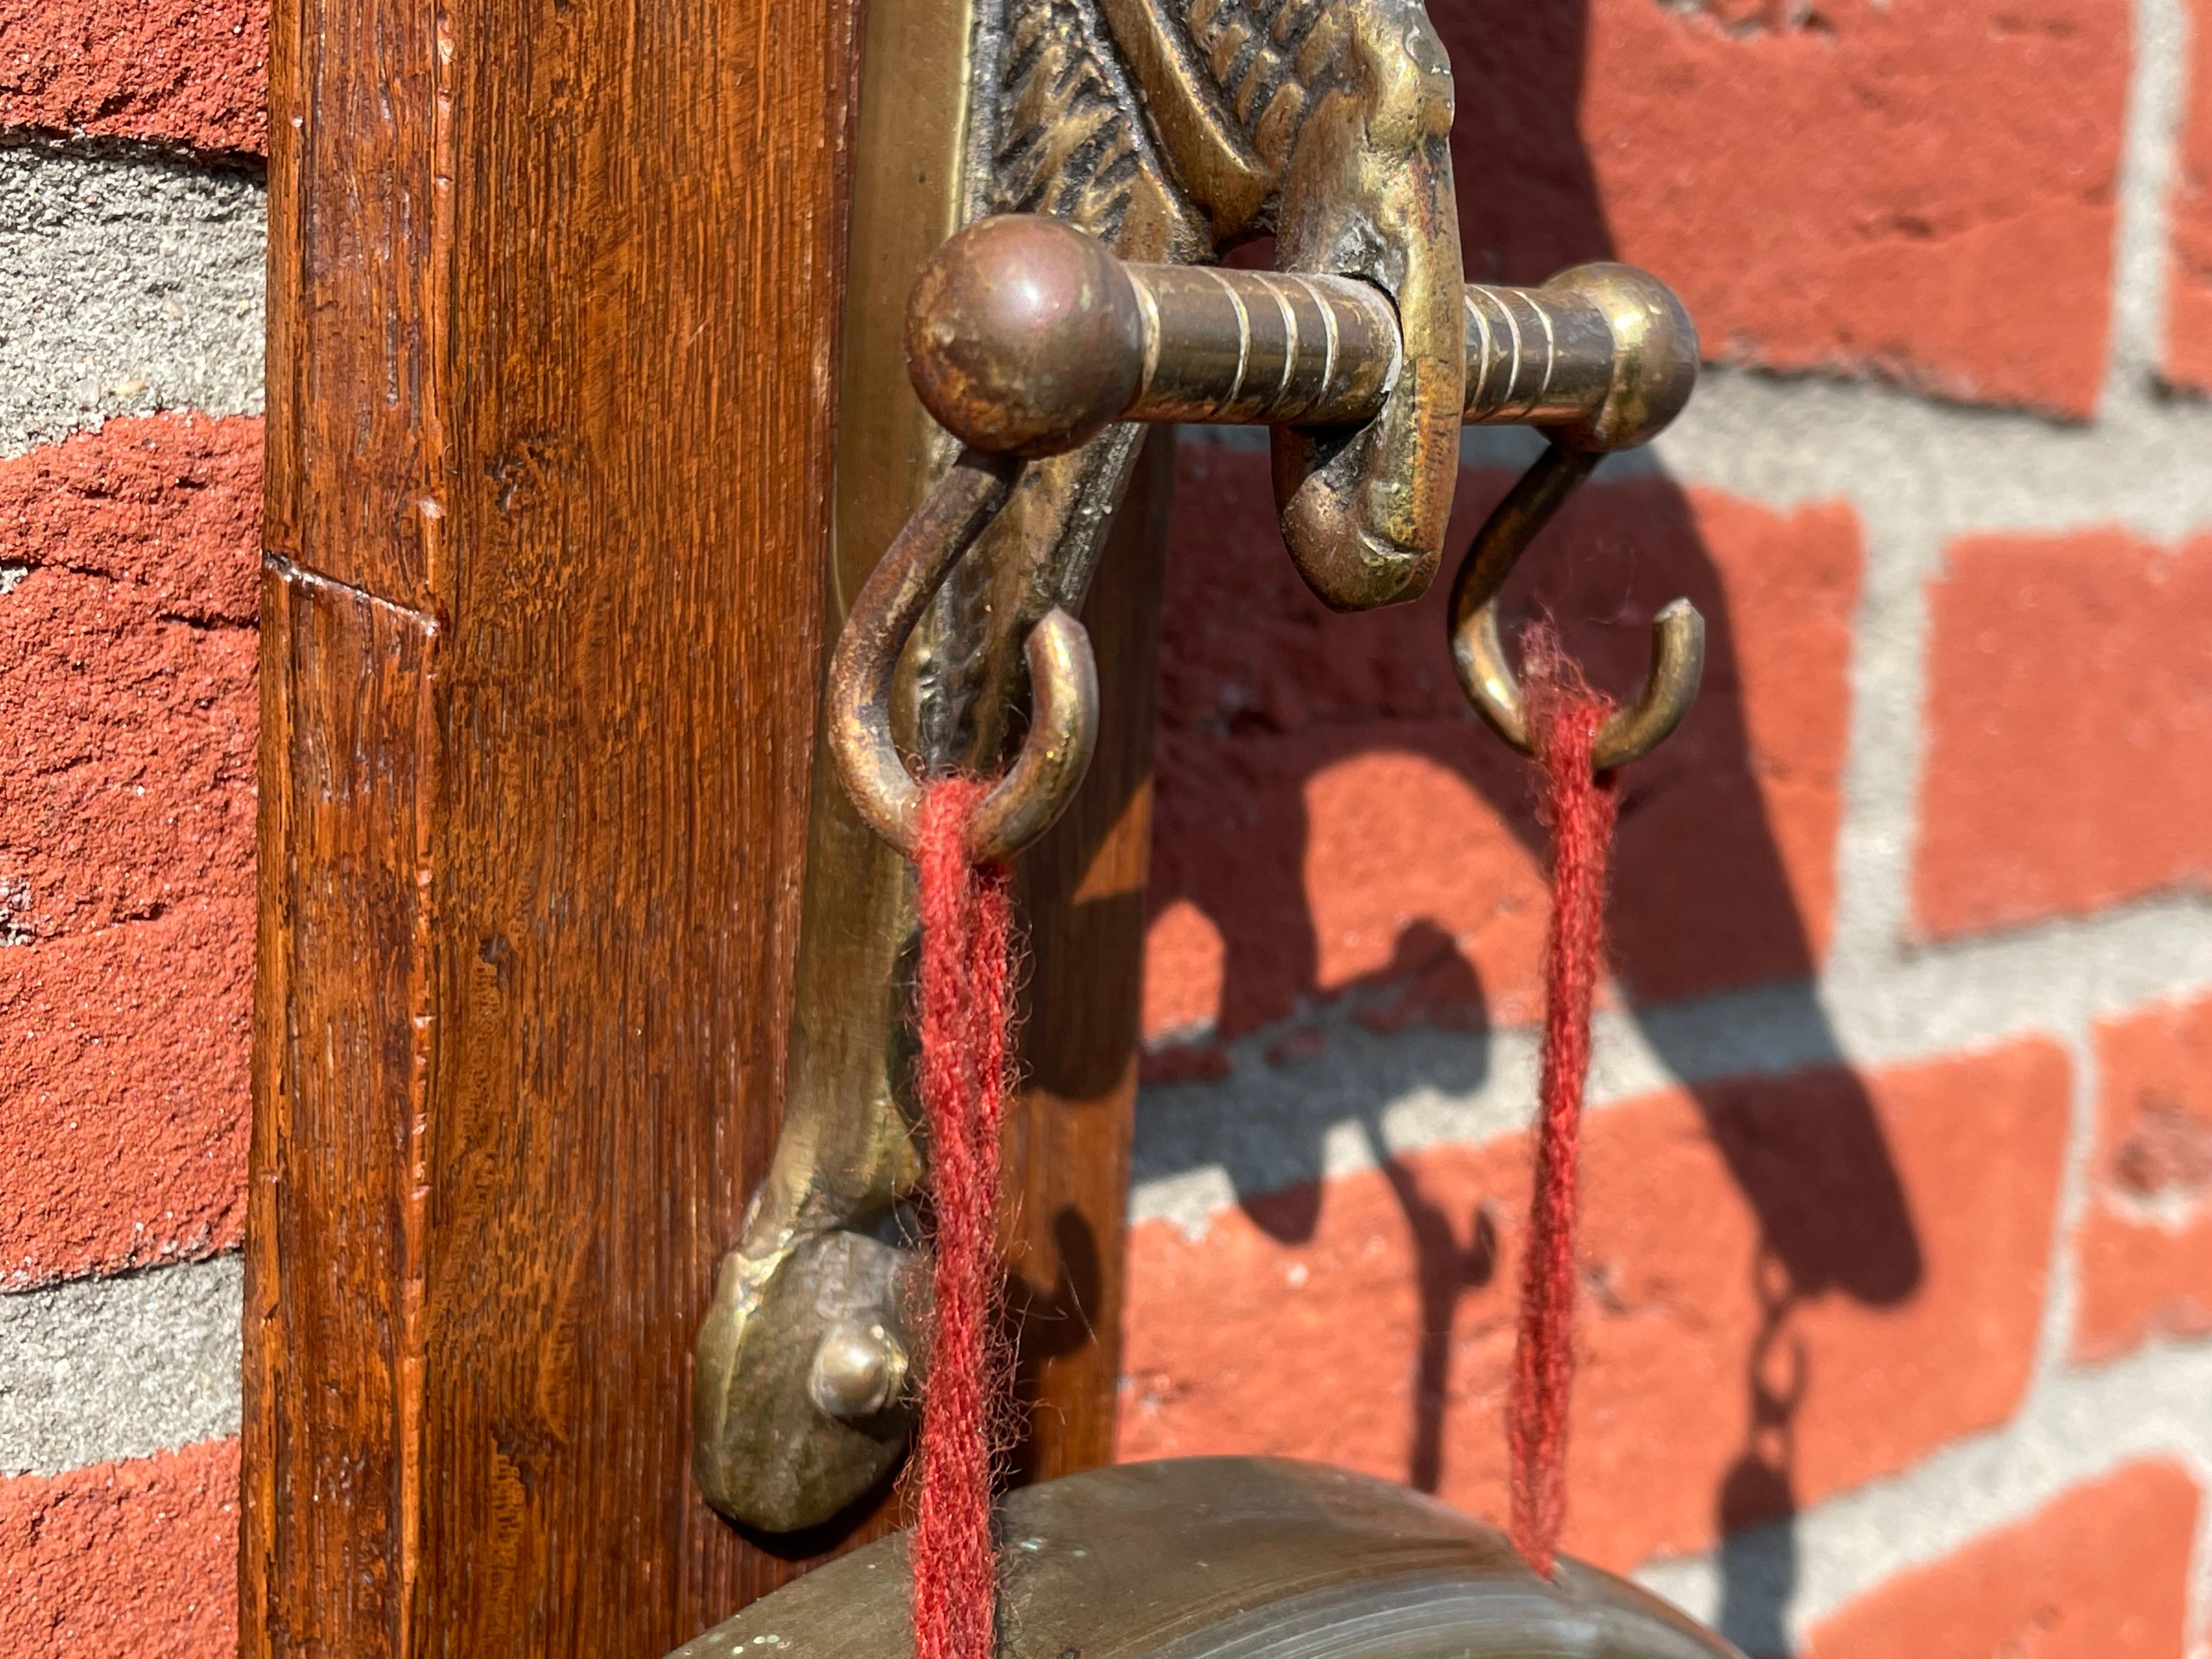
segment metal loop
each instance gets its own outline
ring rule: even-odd
[[[1504,650],[1498,615],[1498,595],[1516,560],[1601,458],[1553,444],[1516,484],[1478,532],[1454,581],[1449,615],[1451,653],[1461,685],[1478,711],[1502,739],[1524,755],[1532,753],[1522,690]],[[1600,770],[1614,769],[1648,754],[1677,727],[1695,702],[1702,674],[1705,647],[1705,619],[1686,598],[1664,605],[1653,618],[1653,663],[1633,702],[1613,714],[1597,735],[1593,760]]]
[[[895,675],[909,635],[949,573],[1008,503],[1026,464],[1017,458],[964,450],[901,532],[862,586],[840,635],[830,672],[827,736],[841,781],[864,821],[910,857],[918,841],[923,787],[911,774],[891,734],[890,708]],[[1054,607],[1033,627],[1024,645],[1032,690],[1031,724],[1012,764],[978,807],[970,822],[969,854],[980,864],[1008,860],[1042,835],[1064,809],[1087,770],[1097,738],[1098,697],[1095,665],[1087,635],[1075,619]]]

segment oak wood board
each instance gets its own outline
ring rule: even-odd
[[[268,501],[263,635],[259,947],[246,1331],[241,1653],[262,1658],[651,1659],[898,1515],[896,1495],[858,1528],[795,1541],[749,1537],[708,1512],[688,1478],[688,1367],[694,1326],[774,1143],[790,1004],[822,639],[855,21],[854,6],[619,7],[603,0],[277,0],[272,39]],[[1030,1082],[1010,1123],[1007,1223],[1031,1413],[1020,1471],[1047,1477],[1110,1457],[1127,1147],[1133,1074],[1165,446],[1158,444],[1089,611],[1109,714],[1093,780],[1023,875],[1035,961],[1022,1050]]]

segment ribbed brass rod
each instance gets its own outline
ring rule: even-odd
[[[955,436],[981,450],[1042,455],[1072,448],[1115,420],[1327,427],[1358,425],[1379,412],[1401,368],[1396,315],[1384,294],[1357,279],[1212,267],[1123,263],[1095,240],[1050,218],[1010,216],[974,225],[942,247],[917,283],[907,325],[909,370],[926,407]],[[1465,290],[1467,423],[1534,425],[1603,449],[1642,441],[1670,420],[1687,395],[1697,366],[1695,334],[1674,295],[1656,279],[1623,265],[1579,266],[1534,289],[1471,284]]]

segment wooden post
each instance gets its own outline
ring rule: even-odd
[[[793,1571],[708,1512],[688,1480],[686,1370],[692,1328],[774,1136],[803,843],[826,543],[853,7],[616,4],[584,0],[277,0],[272,70],[268,566],[264,597],[261,960],[248,1287],[242,1629],[247,1655],[648,1659]]]
[[[688,1367],[695,1326],[775,1139],[789,1014],[828,554],[854,6],[551,0],[277,0],[273,38],[268,548],[264,599],[260,957],[246,1324],[241,1649],[253,1658],[653,1659],[851,1538],[776,1541],[741,1536],[700,1503],[689,1476]],[[1094,784],[1025,875],[1037,988],[1024,1050],[1035,1079],[1009,1134],[1016,1302],[1035,1314],[1027,1384],[1043,1402],[1024,1468],[1048,1476],[1109,1456],[1149,774],[1158,539],[1128,532],[1091,608],[1109,720]],[[1157,530],[1160,456],[1129,520]]]

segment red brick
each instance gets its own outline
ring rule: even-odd
[[[1884,0],[1707,0],[1704,6],[1639,0],[1436,0],[1431,8],[1453,58],[1458,94],[1455,141],[1462,231],[1471,276],[1530,282],[1575,260],[1613,254],[1656,270],[1684,294],[1711,355],[1781,368],[1877,372],[1948,398],[2089,414],[2101,381],[2108,329],[2115,193],[2129,63],[2130,15],[2125,0],[1966,0],[1904,6]]]
[[[2068,1063],[2053,1045],[2028,1042],[1858,1079],[1832,1071],[1649,1097],[1598,1114],[1588,1129],[1577,1379],[1570,1445],[1571,1548],[1614,1567],[1709,1546],[1719,1534],[1907,1466],[1937,1446],[2008,1419],[2026,1387],[2035,1352],[2068,1114]],[[1523,1140],[1516,1136],[1477,1148],[1438,1146],[1311,1188],[1246,1200],[1194,1241],[1166,1223],[1140,1224],[1132,1237],[1120,1456],[1263,1451],[1312,1457],[1413,1481],[1478,1514],[1503,1515],[1503,1401],[1528,1177]],[[1778,1424],[1751,1425],[1753,1376],[1788,1406]]]
[[[1224,945],[1220,931],[1197,907],[1183,898],[1169,902],[1152,919],[1146,936],[1146,965],[1142,1007],[1142,1030],[1152,1038],[1170,1038],[1212,1027],[1220,1006],[1224,969]]]
[[[100,428],[0,463],[0,564],[57,567],[145,585],[168,611],[198,623],[252,622],[258,594],[263,422],[258,418],[162,415],[111,419]]]
[[[154,920],[0,953],[0,1141],[9,1151],[0,1188],[0,1287],[15,1288],[73,1274],[207,1255],[240,1243],[245,1198],[253,913],[252,900],[197,901]]]
[[[0,1481],[0,1659],[230,1659],[237,1644],[238,1443],[228,1439],[135,1461],[97,1466],[52,1478],[23,1477]]]
[[[0,933],[13,948],[0,949],[0,1126],[12,1160],[0,1182],[0,1284],[207,1251],[235,1242],[241,1186],[251,977],[259,422],[161,418],[111,422],[100,431],[0,465],[0,565],[27,567],[0,608]]]
[[[160,417],[121,422],[0,465],[0,564],[30,568],[0,604],[0,895],[10,937],[44,939],[153,915],[189,896],[239,896],[251,891],[261,423]]]
[[[2197,1526],[2199,1492],[2187,1473],[2172,1464],[2146,1462],[2069,1491],[2022,1522],[1989,1534],[1936,1563],[1899,1575],[1856,1600],[1814,1629],[1805,1659],[1836,1659],[1880,1653],[1886,1659],[1962,1659],[1986,1654],[2005,1659],[2180,1659],[2185,1650],[2191,1559]]]
[[[0,127],[51,131],[175,145],[210,153],[260,155],[266,152],[268,12],[267,0],[0,0]]]
[[[1527,768],[1477,722],[1452,677],[1443,632],[1443,581],[1422,605],[1358,616],[1333,616],[1310,599],[1281,552],[1261,456],[1211,446],[1183,446],[1170,563],[1146,1007],[1151,1034],[1208,1025],[1230,1036],[1287,1015],[1303,998],[1371,985],[1410,988],[1425,1018],[1522,1020],[1532,1014],[1544,914]],[[1679,592],[1694,598],[1711,627],[1706,678],[1698,709],[1662,750],[1628,773],[1613,933],[1623,981],[1638,997],[1662,1000],[1733,985],[1811,977],[1828,939],[1849,700],[1850,629],[1862,561],[1857,525],[1847,508],[1823,504],[1780,514],[1714,493],[1647,480],[1595,487],[1568,513],[1535,561],[1534,599],[1559,617],[1601,684],[1626,694],[1644,672],[1650,612]],[[1455,545],[1504,486],[1498,474],[1471,473],[1462,481]]]
[[[2212,748],[2212,641],[2200,623],[2212,605],[2212,538],[2163,548],[2108,529],[2055,538],[1983,536],[1956,543],[1930,592],[1924,759],[1913,884],[1916,921],[1923,934],[1942,938],[2075,914],[2159,892],[2203,889],[2212,872],[2212,772],[2198,763]]]
[[[2199,391],[2212,390],[2212,9],[2199,3],[2190,7],[2191,61],[2187,70],[2188,105],[2178,146],[2176,174],[2168,204],[2171,244],[2165,373],[2172,383]]]
[[[2101,1023],[2094,1034],[2099,1072],[2098,1143],[2088,1206],[2075,1237],[2081,1277],[2075,1352],[2081,1359],[2104,1358],[2134,1347],[2152,1334],[2200,1335],[2212,1331],[2212,1000],[2153,1007]]]

